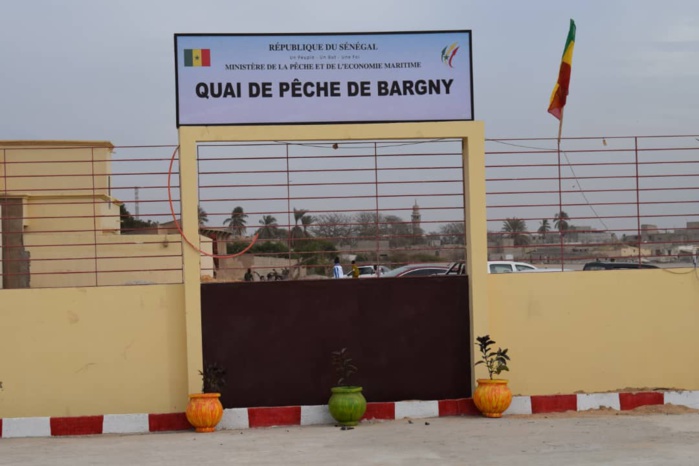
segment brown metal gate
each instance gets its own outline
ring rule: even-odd
[[[330,355],[332,351],[347,347],[359,369],[352,383],[363,386],[368,402],[459,398],[470,396],[470,348],[468,278],[464,276],[281,281],[252,283],[202,283],[203,354],[206,363],[215,362],[226,367],[229,381],[221,396],[225,408],[261,406],[309,405],[326,404],[335,381]]]

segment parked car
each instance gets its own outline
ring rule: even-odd
[[[488,273],[502,273],[525,272],[529,272],[539,270],[538,268],[530,264],[521,262],[505,261],[488,261]]]
[[[550,272],[561,271],[561,267],[543,268],[539,268],[531,264],[522,262],[506,261],[489,261],[487,264],[488,273],[515,273],[522,272],[527,273]],[[466,265],[464,261],[459,261],[450,265],[446,275],[462,275],[466,274]],[[563,269],[563,271],[567,271],[569,269]]]
[[[448,270],[448,266],[443,264],[410,264],[392,270],[389,272],[381,276],[386,277],[412,277],[421,276],[444,275]]]
[[[616,262],[596,261],[594,262],[586,263],[583,268],[584,271],[591,270],[605,270],[628,269],[656,269],[660,267],[652,264],[631,262]]]
[[[358,266],[359,272],[359,278],[367,278],[381,276],[391,271],[391,269],[387,267],[382,265],[378,266],[379,268],[379,274],[377,275],[375,266],[369,265],[367,266]],[[347,279],[352,277],[352,272],[351,270],[344,275]]]

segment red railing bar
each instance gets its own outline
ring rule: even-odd
[[[354,195],[350,196],[306,196],[294,197],[293,199],[298,201],[305,200],[336,199],[361,199],[374,198],[370,195]],[[243,203],[241,202],[277,201],[286,200],[286,197],[271,197],[267,198],[238,198],[236,202]],[[461,195],[461,193],[431,193],[429,194],[420,194],[419,198],[432,197],[437,197]],[[382,198],[405,198],[403,197],[415,198],[416,194],[403,194],[381,195]],[[215,198],[213,199],[209,199],[209,202],[216,202],[227,201],[231,199],[223,199]]]
[[[199,157],[196,159],[200,162],[242,161],[277,160],[283,161],[287,157],[279,155],[280,156],[251,156],[239,157],[235,156],[223,157]],[[373,154],[347,154],[315,155],[289,156],[289,160],[323,159],[330,160],[353,158],[375,158]],[[378,154],[378,158],[402,157],[435,157],[462,156],[461,152],[431,152],[429,153],[406,153],[384,154]]]
[[[611,188],[609,189],[595,189],[573,190],[563,190],[562,193],[574,194],[604,192],[635,192],[635,188]],[[534,194],[554,194],[556,191],[546,190],[540,191],[495,191],[487,192],[487,196],[494,195],[511,195],[515,194],[519,195]],[[667,188],[643,188],[639,190],[640,192],[649,191],[667,191],[690,190],[694,190],[699,189],[699,187],[671,187]]]
[[[589,136],[567,137],[561,138],[561,141],[572,140],[600,140],[607,139],[605,140],[620,139],[634,139],[632,138],[647,139],[674,138],[699,138],[699,135],[693,135],[657,135],[635,136]],[[508,142],[513,141],[557,141],[557,138],[528,138],[486,138],[486,142],[497,142],[504,141]]]
[[[316,183],[293,183],[289,186],[296,187],[327,186],[335,186],[340,185],[347,186],[358,185],[356,186],[373,185],[374,181],[359,181],[355,182],[338,182]],[[402,184],[406,184],[453,183],[461,183],[464,181],[460,179],[441,179],[437,180],[415,180],[393,181],[383,181],[379,184],[385,185]],[[279,183],[277,184],[270,184],[260,185],[256,184],[246,185],[199,185],[200,189],[234,188],[248,188],[287,187],[287,183]]]

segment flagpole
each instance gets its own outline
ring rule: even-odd
[[[567,220],[560,218],[563,212],[561,168],[561,142],[564,111],[569,86],[576,29],[575,22],[571,19],[568,35],[564,49],[560,67],[558,79],[552,93],[548,111],[555,117],[559,118],[559,126],[557,142],[558,193],[558,205],[559,209],[558,216],[558,222],[560,249],[559,253],[560,257],[561,268],[563,271],[565,262],[564,255],[564,230],[560,227],[563,221],[567,227]]]
[[[560,253],[561,272],[564,268],[564,236],[561,227],[561,222],[564,221],[561,217],[562,212],[562,191],[561,168],[561,140],[563,120],[563,107],[560,110],[561,113],[559,123],[559,128],[557,142],[557,157],[558,179],[558,190],[559,212],[558,214],[559,218],[559,231]]]

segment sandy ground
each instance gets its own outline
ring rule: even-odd
[[[625,412],[602,409],[579,413],[574,412],[488,419],[479,417],[452,417],[363,423],[350,431],[331,426],[285,427],[224,431],[211,434],[177,433],[135,435],[106,435],[87,437],[19,439],[0,439],[0,465],[216,465],[229,464],[252,465],[336,465],[355,464],[378,465],[580,465],[699,465],[699,416],[696,411],[676,406],[653,406]]]

